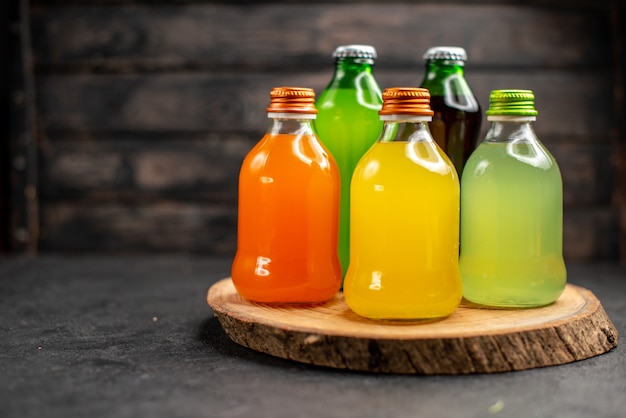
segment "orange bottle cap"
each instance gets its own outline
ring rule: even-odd
[[[382,108],[378,113],[381,115],[399,115],[432,116],[434,113],[430,106],[430,94],[428,90],[424,88],[402,87],[386,88],[383,93],[383,103]]]
[[[301,87],[274,87],[270,93],[270,104],[266,111],[269,113],[292,113],[317,114],[317,110],[315,106],[315,93],[313,89]]]

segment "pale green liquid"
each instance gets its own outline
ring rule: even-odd
[[[341,180],[338,246],[338,254],[344,277],[349,263],[350,215],[350,185],[353,172],[360,159],[365,153],[376,141],[382,129],[382,123],[379,118],[378,111],[381,107],[382,101],[379,96],[379,90],[363,88],[359,90],[348,88],[343,88],[328,90],[322,93],[317,102],[318,114],[314,124],[315,130],[321,141],[333,156],[339,168]]]
[[[551,155],[540,144],[524,142],[514,144],[482,142],[466,163],[461,182],[461,245],[460,268],[463,281],[464,297],[473,302],[485,305],[507,307],[528,307],[545,305],[555,301],[562,292],[566,283],[566,271],[562,256],[562,184],[559,169]]]

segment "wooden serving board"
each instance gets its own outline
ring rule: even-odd
[[[564,364],[602,354],[617,346],[618,332],[606,314],[599,301],[589,290],[569,284],[557,302],[546,307],[530,309],[486,309],[465,302],[450,316],[437,322],[413,323],[370,320],[357,315],[349,309],[341,293],[327,303],[315,305],[274,305],[249,302],[238,294],[231,279],[227,277],[209,288],[207,300],[225,331],[233,341],[249,348],[283,358],[323,366],[361,371],[410,374],[456,374],[501,372]]]

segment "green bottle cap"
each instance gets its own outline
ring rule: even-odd
[[[512,89],[508,90],[493,90],[490,95],[490,106],[486,113],[487,116],[537,116],[538,113],[534,106],[534,93],[530,90],[519,90]]]

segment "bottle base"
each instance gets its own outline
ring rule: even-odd
[[[396,304],[379,304],[382,306],[376,306],[376,303],[355,303],[354,299],[345,301],[353,312],[362,317],[373,320],[385,322],[404,323],[424,323],[436,321],[444,319],[450,316],[460,304],[460,295],[458,300],[453,301],[454,303],[439,304],[440,306],[422,307],[418,310],[420,304],[416,303],[403,309]]]
[[[464,299],[467,301],[480,307],[500,309],[529,309],[547,306],[555,302],[561,294],[562,290],[555,294],[545,295],[532,297],[532,296],[523,297],[508,295],[487,295],[479,293],[464,292]]]
[[[358,315],[371,320],[381,322],[381,323],[396,324],[413,325],[426,324],[440,321],[445,319],[449,317],[452,313],[440,316],[426,317],[411,318],[393,317],[379,317],[371,315],[364,315],[358,314]]]
[[[248,301],[257,303],[281,305],[316,305],[328,302],[337,296],[339,286],[329,289],[323,291],[304,288],[293,288],[265,289],[261,292],[247,289],[236,283],[234,283],[239,295]]]

